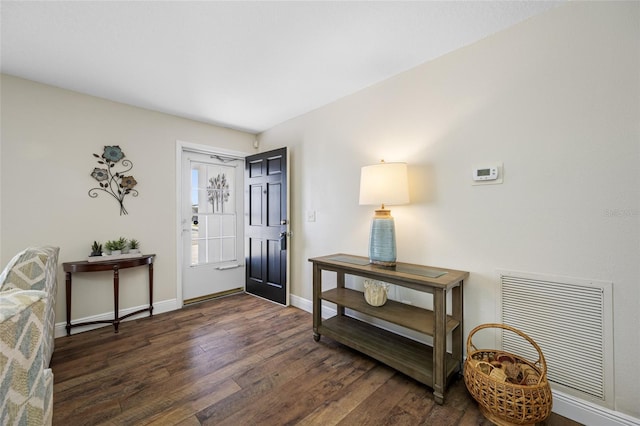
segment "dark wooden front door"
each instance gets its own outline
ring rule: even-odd
[[[287,148],[282,148],[275,150],[247,157],[245,161],[245,179],[246,201],[245,205],[246,271],[246,291],[284,305],[288,304],[287,271],[288,234],[287,189]]]

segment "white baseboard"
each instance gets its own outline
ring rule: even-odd
[[[293,306],[303,310],[310,313],[313,313],[313,306],[312,301],[305,299],[295,295],[291,294],[290,297],[290,304]],[[322,315],[321,313],[322,318],[329,318],[336,315],[337,312],[335,308],[331,308],[326,306],[322,306]]]
[[[561,392],[552,389],[553,395],[553,406],[552,411],[557,414],[588,426],[640,426],[640,419],[635,418],[619,412],[615,411],[609,409]],[[290,299],[291,305],[308,312],[312,313],[313,307],[312,301],[300,297],[292,294]],[[336,314],[336,309],[322,306],[322,318],[328,318]]]
[[[291,306],[293,306],[303,310],[307,312],[312,313],[313,309],[313,305],[311,301],[307,299],[302,298],[291,293],[290,298],[290,302]]]
[[[154,315],[176,310],[179,306],[177,299],[173,299],[154,303],[153,308]],[[108,320],[113,319],[115,313],[109,312],[88,317],[73,319],[72,322],[73,323]],[[112,328],[111,324],[104,323],[102,324],[95,324],[78,327],[71,328],[71,334],[74,334],[107,326]],[[54,333],[55,338],[66,336],[66,322],[55,323],[55,329]],[[141,309],[143,309],[148,306],[140,306],[128,308],[120,310],[120,316],[123,316]],[[142,312],[142,313],[126,318],[124,322],[131,320],[148,316],[149,312]]]
[[[552,390],[553,394],[553,412],[588,426],[640,426],[640,419],[629,416],[625,414],[602,407],[556,390]]]

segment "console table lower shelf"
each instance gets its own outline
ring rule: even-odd
[[[434,387],[433,366],[433,347],[385,330],[348,316],[336,316],[322,321],[318,329],[320,334],[352,348],[373,358],[399,371],[432,388]],[[448,353],[445,357],[445,373],[448,378],[459,370],[460,363]],[[314,339],[319,340],[319,335]]]

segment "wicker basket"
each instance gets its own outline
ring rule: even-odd
[[[465,362],[464,375],[465,383],[470,393],[479,404],[483,415],[498,425],[532,425],[545,419],[550,415],[552,404],[552,394],[547,378],[547,366],[541,349],[530,337],[515,328],[502,324],[483,324],[472,330],[467,338],[467,358]],[[478,350],[472,343],[472,338],[475,333],[485,328],[498,328],[507,330],[517,334],[529,342],[537,351],[539,358],[536,362],[531,362],[521,357],[503,351],[493,350]],[[514,361],[513,365],[525,372],[519,384],[507,381],[502,369],[491,370],[496,366],[501,365],[498,359]],[[513,366],[509,363],[507,366],[513,371]]]

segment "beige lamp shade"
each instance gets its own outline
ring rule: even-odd
[[[408,183],[407,167],[406,163],[385,163],[383,160],[380,164],[365,166],[361,168],[360,192],[359,205],[394,205],[405,204],[409,202]]]

